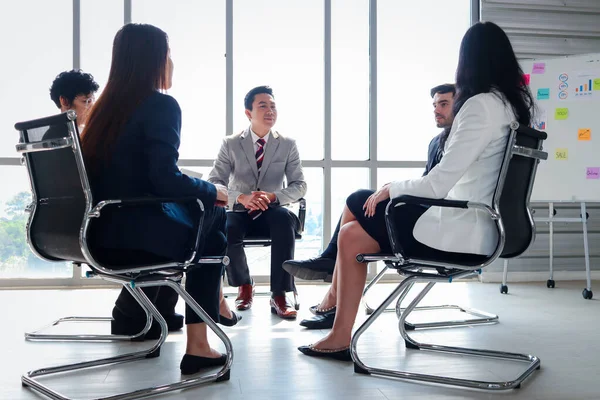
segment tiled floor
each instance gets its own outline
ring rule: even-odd
[[[267,297],[257,297],[251,310],[243,313],[244,319],[234,328],[224,328],[233,341],[235,356],[230,381],[160,396],[156,398],[175,399],[469,399],[517,398],[522,399],[600,399],[600,384],[598,378],[600,314],[600,301],[582,299],[583,282],[557,282],[557,289],[547,289],[544,283],[509,284],[510,295],[501,295],[496,284],[458,282],[436,286],[425,300],[425,304],[460,304],[500,314],[500,324],[485,326],[415,331],[414,337],[423,342],[468,346],[534,354],[541,358],[542,366],[520,389],[499,393],[489,393],[360,375],[353,372],[352,364],[306,357],[296,350],[297,346],[311,343],[323,335],[324,331],[306,331],[295,322],[280,320],[270,314]],[[105,289],[74,290],[0,291],[0,302],[3,312],[0,355],[0,399],[40,399],[31,390],[21,387],[20,376],[25,370],[118,354],[149,345],[141,343],[105,343],[25,342],[23,332],[40,326],[54,318],[69,315],[108,315],[118,291]],[[385,313],[363,337],[358,350],[372,365],[403,368],[413,372],[447,374],[451,376],[478,379],[511,379],[519,373],[522,366],[492,360],[436,354],[406,349],[399,339],[394,313]],[[66,395],[79,399],[91,399],[158,384],[164,384],[180,379],[179,362],[185,349],[185,334],[176,333],[169,336],[159,358],[47,378],[43,380]],[[300,318],[309,317],[307,307],[318,302],[326,286],[300,286],[301,305]],[[63,330],[108,332],[108,325],[80,325]],[[374,304],[392,289],[389,284],[380,284],[372,291]],[[455,312],[422,312],[419,319],[455,317]],[[367,317],[361,311],[357,324]]]

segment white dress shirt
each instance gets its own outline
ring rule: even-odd
[[[259,146],[257,142],[260,138],[250,127],[250,130],[253,142],[255,155],[258,150]],[[269,138],[271,135],[271,131],[269,131],[263,138],[265,142],[264,146],[263,144],[263,149],[266,150],[266,146]]]
[[[438,199],[442,198],[491,204],[508,138],[510,122],[516,119],[510,106],[503,103],[501,95],[492,93],[478,94],[467,100],[455,118],[445,147],[445,151],[440,163],[432,169],[428,175],[416,179],[392,182],[390,186],[390,197],[394,198],[403,195],[410,195]],[[498,238],[495,225],[486,212],[478,210],[469,210],[450,208],[432,207],[419,218],[412,233],[418,241],[430,247],[445,251],[489,255],[494,251]]]

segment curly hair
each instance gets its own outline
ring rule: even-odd
[[[61,72],[54,80],[50,88],[50,97],[59,109],[61,107],[60,98],[61,96],[68,100],[70,105],[78,95],[87,95],[91,93],[95,93],[99,89],[99,85],[94,80],[93,76],[80,70],[72,70],[70,71]]]

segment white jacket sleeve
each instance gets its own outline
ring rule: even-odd
[[[406,195],[437,199],[446,198],[449,192],[465,173],[469,167],[480,155],[492,139],[491,134],[489,112],[484,96],[478,95],[467,100],[455,118],[453,129],[449,136],[444,155],[440,163],[433,168],[428,175],[418,178],[409,180],[392,182],[390,186],[390,198]]]

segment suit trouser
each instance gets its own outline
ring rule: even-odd
[[[283,261],[293,259],[295,246],[295,234],[299,222],[297,216],[286,207],[272,207],[262,213],[259,217],[254,220],[245,212],[227,212],[227,239],[228,243],[227,254],[230,259],[230,264],[226,268],[229,285],[236,287],[252,283],[243,243],[244,237],[254,235],[271,237],[271,269],[270,284],[272,293],[277,293],[295,291],[294,278],[282,268]]]
[[[222,264],[205,264],[191,269],[187,272],[185,289],[210,316],[215,321],[219,321],[219,293],[223,268]],[[225,236],[226,222],[225,208],[217,207],[207,207],[204,218],[200,241],[201,245],[197,257],[201,255],[212,256],[224,256],[226,251],[226,240]],[[177,294],[173,289],[166,287],[148,287],[142,289],[163,316],[173,314],[178,298]],[[136,321],[145,321],[145,314],[142,308],[124,287],[116,300],[113,312],[114,317],[121,316]],[[132,250],[128,255],[122,252],[119,258],[119,263],[125,264],[163,261],[168,263],[168,259],[146,252]],[[202,322],[195,312],[186,304],[186,310],[185,314],[186,324]],[[146,261],[145,258],[152,258]]]

